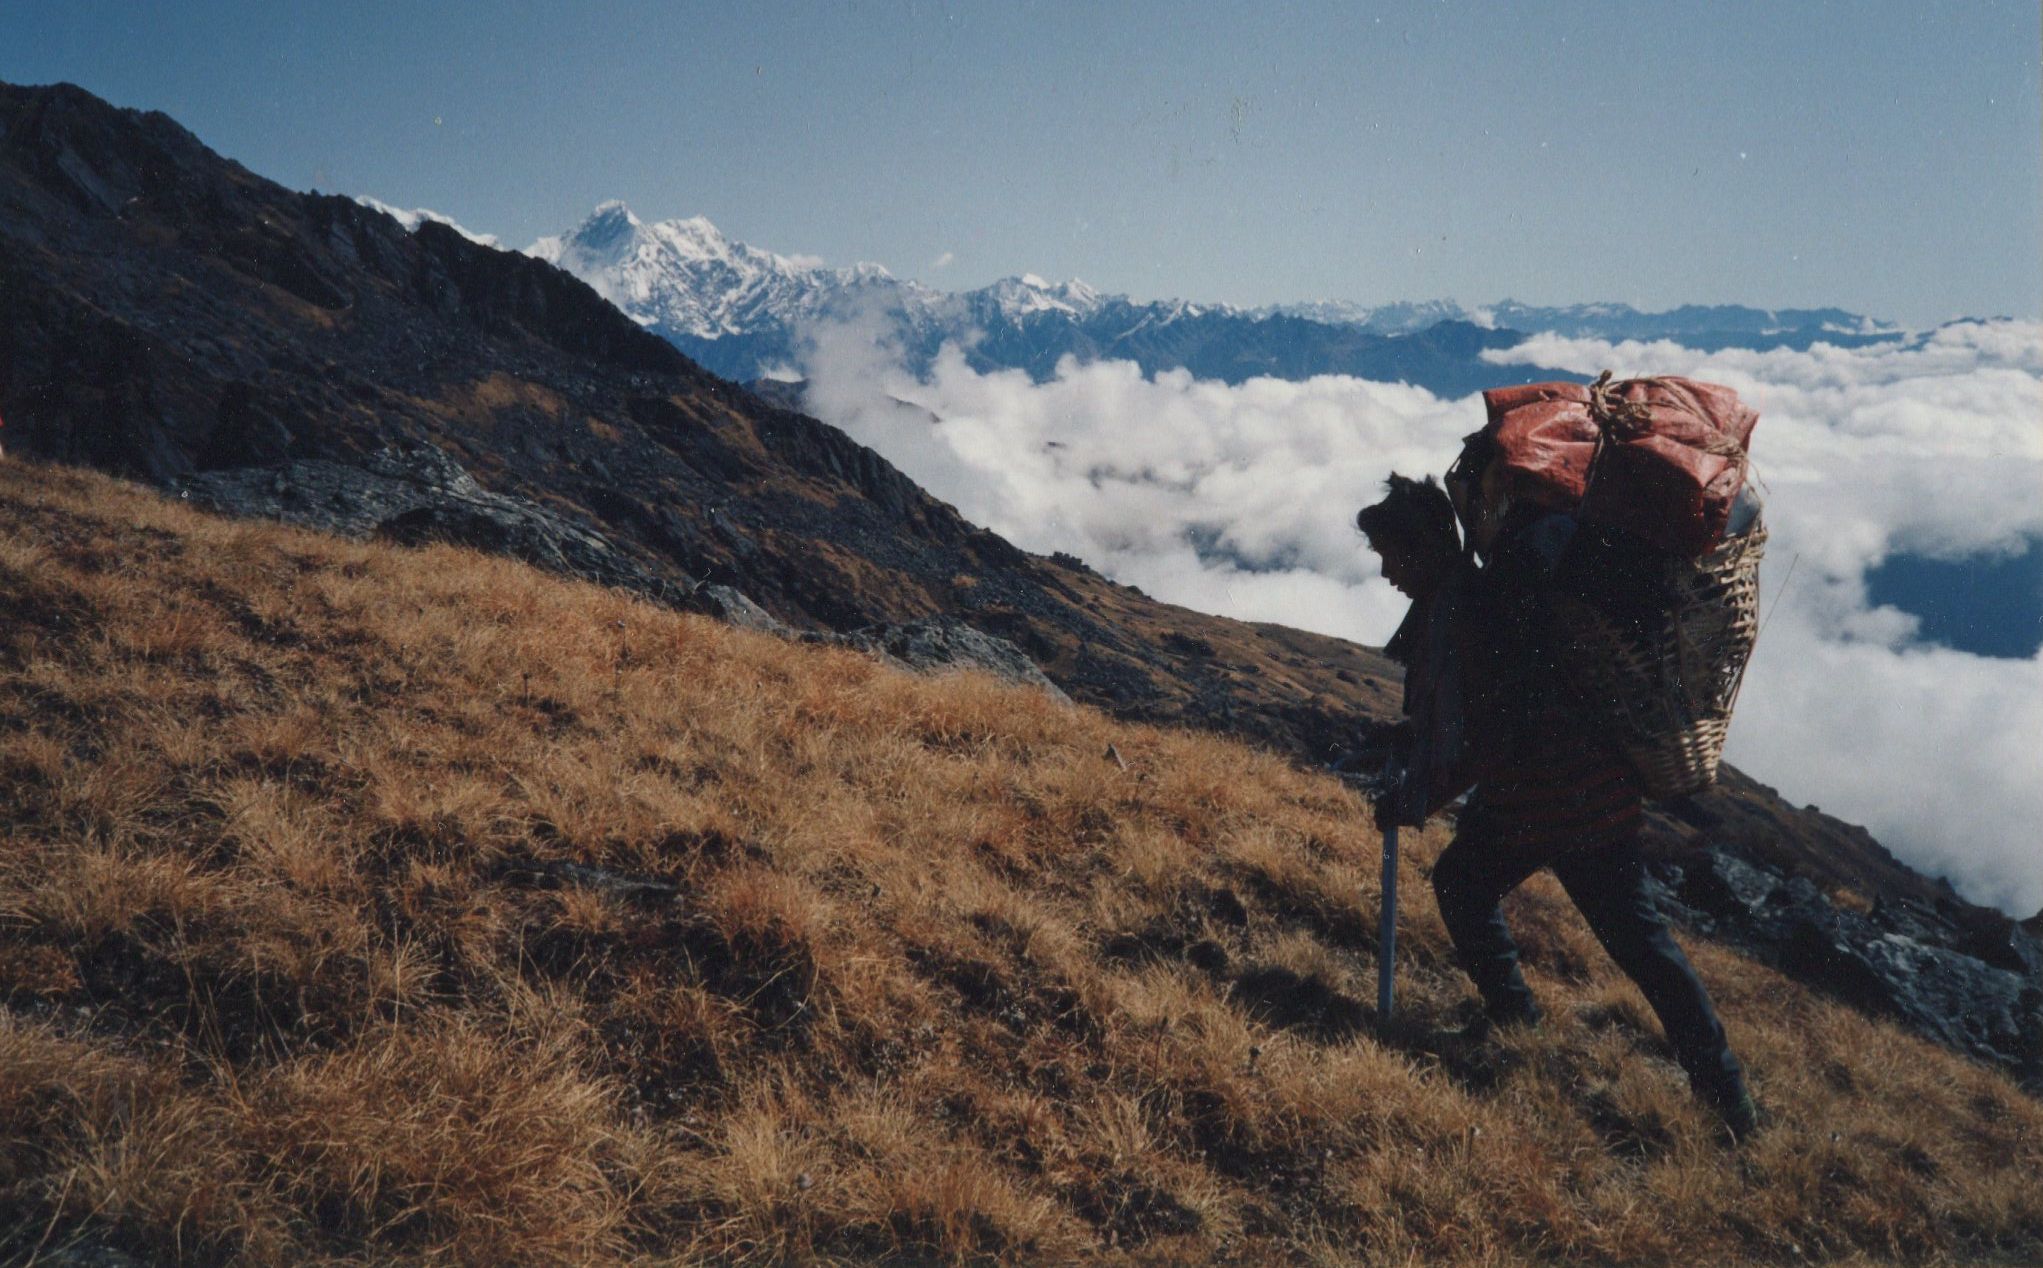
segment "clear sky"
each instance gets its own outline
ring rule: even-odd
[[[623,197],[646,219],[705,214],[736,238],[841,264],[863,259],[953,290],[1025,270],[1131,293],[1251,304],[1301,299],[1682,303],[1837,306],[1918,325],[1954,316],[2043,313],[2043,11],[2035,0],[1669,3],[1320,3],[826,4],[136,3],[0,2],[0,80],[77,83],[120,104],[166,110],[216,149],[281,182],[433,208],[517,246],[573,225],[600,199]]]

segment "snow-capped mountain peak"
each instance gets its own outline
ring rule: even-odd
[[[750,332],[761,324],[819,310],[845,289],[893,282],[891,275],[878,265],[861,264],[849,269],[829,269],[814,259],[784,257],[727,237],[710,219],[700,215],[648,223],[639,219],[623,202],[611,201],[599,204],[579,226],[563,235],[539,239],[526,252],[577,275],[639,322],[667,334],[709,339]]]
[[[1018,320],[1038,313],[1059,312],[1082,318],[1090,315],[1100,307],[1102,298],[1098,291],[1077,278],[1063,283],[1052,283],[1032,272],[996,281],[984,291],[998,312],[1010,320]]]
[[[622,249],[635,240],[643,224],[622,201],[612,200],[600,204],[571,235],[571,239],[579,250],[593,254],[606,250]]]
[[[694,261],[727,261],[750,250],[726,238],[707,217],[699,216],[662,222],[653,227],[651,234],[679,258]],[[776,261],[785,265],[788,271],[799,271],[801,266],[793,261],[786,261],[763,252],[757,252],[762,262]]]

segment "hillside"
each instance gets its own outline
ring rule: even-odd
[[[1428,901],[1406,907],[1400,1024],[1380,1039],[1369,1015],[1378,841],[1345,787],[1229,740],[1131,724],[978,676],[910,677],[850,651],[802,646],[462,550],[353,543],[274,524],[216,519],[101,475],[11,462],[0,469],[0,764],[8,794],[0,869],[0,1240],[11,1254],[87,1246],[182,1262],[429,1258],[453,1262],[889,1260],[1521,1261],[2035,1261],[2043,1252],[2043,1108],[1999,1075],[1826,1000],[1713,944],[1694,946],[1773,1125],[1734,1154],[1689,1099],[1642,1005],[1545,880],[1513,901],[1548,1026],[1488,1047],[1450,1038],[1465,994]],[[1417,877],[1442,843],[1430,832],[1407,846]]]
[[[980,663],[1031,663],[1072,698],[1128,721],[1196,727],[1246,740],[1309,768],[1352,757],[1396,710],[1399,672],[1375,650],[1330,637],[1188,612],[1107,580],[1074,558],[1033,556],[969,521],[842,432],[709,374],[563,271],[428,222],[415,231],[348,198],[287,190],[218,155],[165,115],[117,109],[75,87],[0,87],[0,399],[8,451],[136,476],[200,505],[405,542],[450,539],[628,590],[663,605],[803,635],[902,648],[939,622],[935,661],[970,643],[992,651]],[[1796,977],[2028,1077],[2043,1077],[2043,946],[1999,914],[1972,907],[1896,860],[1863,830],[1789,801],[1730,770],[1718,790],[1655,818],[1657,848],[1708,851],[1704,867],[1687,866],[1669,908],[1692,926],[1731,936]]]
[[[349,199],[288,191],[219,156],[166,116],[117,109],[73,86],[0,91],[0,375],[8,449],[133,475],[236,506],[342,527],[328,497],[293,497],[292,463],[329,462],[353,470],[388,446],[437,446],[492,493],[544,509],[597,542],[601,566],[577,571],[684,603],[708,585],[731,586],[795,628],[840,630],[947,614],[1016,644],[1076,698],[1136,719],[1213,726],[1322,764],[1394,711],[1396,670],[1374,652],[1336,639],[1194,614],[1109,583],[1073,560],[1030,556],[964,519],[839,431],[710,376],[561,271],[427,223],[416,232]],[[1788,841],[1824,882],[1929,900],[1935,891],[1858,831],[1785,802],[1737,775],[1714,809]],[[285,488],[270,504],[232,491]]]

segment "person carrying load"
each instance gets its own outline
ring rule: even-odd
[[[1469,438],[1444,487],[1392,474],[1385,497],[1356,516],[1389,581],[1414,602],[1386,652],[1407,666],[1405,774],[1375,806],[1378,826],[1417,825],[1466,791],[1470,795],[1431,881],[1458,960],[1482,996],[1485,1025],[1536,1024],[1541,1012],[1523,978],[1500,900],[1536,871],[1551,868],[1608,953],[1644,993],[1695,1091],[1739,1141],[1757,1129],[1757,1111],[1707,991],[1649,899],[1639,837],[1646,797],[1692,793],[1711,782],[1754,631],[1756,569],[1764,534],[1746,478],[1745,448],[1757,416],[1726,389],[1673,378],[1611,383],[1608,373],[1594,385],[1544,384],[1485,393],[1490,425]]]

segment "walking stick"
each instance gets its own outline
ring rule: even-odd
[[[1382,830],[1383,854],[1381,872],[1381,890],[1378,980],[1378,1024],[1380,1029],[1387,1029],[1392,1015],[1396,929],[1399,827],[1394,820]],[[1386,768],[1386,777],[1390,785],[1388,793],[1394,805],[1401,801],[1402,777],[1390,774],[1395,770],[1394,764]]]

